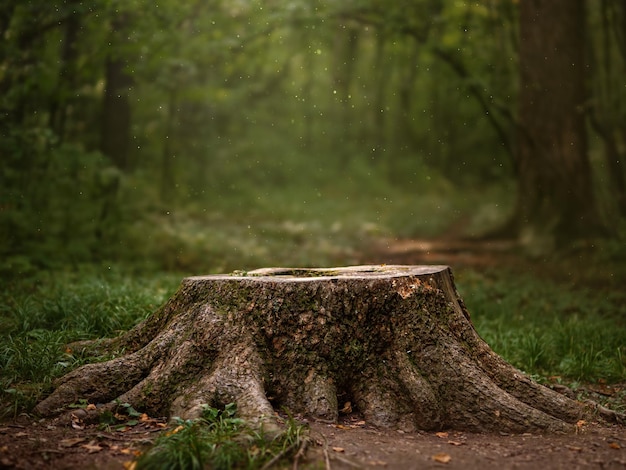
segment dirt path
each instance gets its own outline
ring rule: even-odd
[[[612,260],[609,254],[604,254],[593,246],[582,245],[576,249],[532,258],[525,255],[523,249],[514,240],[476,240],[445,237],[436,240],[426,239],[381,239],[370,247],[362,256],[364,264],[389,264],[426,265],[442,264],[451,266],[455,273],[466,268],[488,271],[508,272],[515,274],[538,276],[562,284],[623,292],[623,287],[626,282],[626,263]]]
[[[345,416],[339,424],[310,423],[310,435],[312,442],[306,459],[301,462],[300,468],[320,468],[343,469],[353,468],[412,469],[446,468],[453,469],[602,469],[626,469],[626,429],[615,426],[601,427],[593,423],[580,424],[578,433],[565,436],[473,434],[453,431],[406,433],[377,429],[366,424],[359,415]],[[78,429],[60,425],[53,420],[31,422],[24,419],[19,422],[0,424],[0,469],[122,469],[128,466],[136,454],[162,430],[163,421],[155,420],[119,430],[104,430],[95,425]]]
[[[353,429],[345,429],[336,426],[313,424],[313,438],[318,434],[324,437],[322,444],[327,443],[332,468],[350,468],[422,469],[435,468],[466,469],[519,469],[596,468],[600,469],[617,468],[626,469],[626,431],[622,428],[601,428],[594,425],[584,425],[585,429],[578,434],[570,436],[551,436],[531,435],[513,436],[452,432],[402,434],[397,432],[382,431],[364,426]],[[319,448],[315,453],[320,454]]]

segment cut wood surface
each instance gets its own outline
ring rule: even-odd
[[[125,403],[154,416],[199,417],[205,404],[216,406],[236,402],[240,416],[253,425],[271,430],[279,427],[274,409],[281,407],[320,420],[335,421],[346,403],[361,412],[369,424],[408,431],[450,428],[469,431],[530,432],[570,432],[580,419],[623,420],[623,416],[592,403],[579,403],[535,382],[494,353],[477,333],[455,287],[451,271],[447,266],[409,266],[373,265],[319,269],[268,268],[247,272],[185,278],[175,295],[149,318],[119,338],[73,345],[89,351],[119,351],[119,355],[109,361],[82,366],[61,378],[55,391],[35,408],[42,415],[53,415],[82,399],[97,405],[90,413],[96,415]]]

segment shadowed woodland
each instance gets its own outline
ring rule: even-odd
[[[478,334],[507,362],[573,398],[591,398],[616,411],[626,410],[626,146],[626,3],[607,0],[441,1],[198,0],[147,2],[143,0],[8,0],[0,5],[0,374],[0,415],[7,420],[29,412],[53,390],[53,380],[85,363],[110,359],[93,351],[80,353],[64,346],[73,342],[115,336],[132,328],[172,296],[182,277],[247,271],[269,266],[320,267],[362,264],[450,264]]]
[[[545,254],[578,238],[599,235],[621,238],[626,208],[623,75],[625,66],[624,12],[622,4],[603,0],[584,7],[582,1],[533,7],[533,2],[401,2],[390,6],[383,2],[162,2],[157,5],[114,1],[30,1],[2,5],[1,150],[3,158],[0,200],[2,272],[7,275],[92,262],[118,262],[185,271],[208,272],[279,263],[321,265],[372,234],[411,237],[434,236],[457,220],[457,235],[504,235],[521,240],[531,253]],[[284,245],[296,245],[299,258],[285,259]]]

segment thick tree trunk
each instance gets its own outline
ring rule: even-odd
[[[576,421],[595,413],[608,420],[619,420],[623,417],[600,407],[574,401],[534,382],[496,355],[478,336],[456,291],[450,269],[444,266],[388,266],[382,265],[324,269],[264,269],[241,274],[185,278],[178,292],[159,310],[124,336],[94,346],[125,353],[107,362],[86,365],[62,377],[55,392],[35,408],[40,415],[52,415],[82,398],[99,405],[93,414],[114,409],[118,403],[128,403],[151,414],[191,418],[200,415],[203,404],[217,405],[235,402],[242,417],[253,424],[276,427],[274,407],[279,406],[320,419],[336,421],[340,405],[350,400],[370,424],[403,430],[451,428],[476,431],[530,432],[537,431],[558,432],[574,430]]]
[[[565,241],[602,233],[602,226],[597,212],[587,151],[587,137],[585,123],[585,110],[587,101],[585,52],[585,23],[584,0],[525,0],[520,3],[520,86],[517,146],[515,156],[519,189],[517,200],[515,221],[521,240],[530,246],[534,245],[542,251],[547,251]]]

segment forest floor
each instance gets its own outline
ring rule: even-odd
[[[405,433],[379,429],[368,425],[358,413],[343,416],[338,424],[310,422],[310,445],[305,459],[300,460],[298,468],[326,468],[337,469],[360,468],[409,469],[443,468],[470,469],[553,469],[568,468],[626,469],[626,427],[579,421],[570,435],[536,435],[479,434],[453,431]],[[63,425],[55,420],[34,420],[28,416],[22,416],[14,421],[0,423],[0,469],[112,469],[131,468],[132,459],[166,426],[162,420],[149,419],[135,425],[106,430],[97,425]],[[584,256],[575,254],[559,261],[544,259],[529,260],[520,256],[514,244],[503,242],[472,242],[456,240],[433,241],[425,240],[384,240],[361,258],[364,263],[407,264],[445,264],[457,268],[469,267],[486,270],[503,268],[577,285],[607,289],[623,288],[624,273],[603,269],[601,263],[591,267]],[[608,385],[588,385],[589,398],[598,398],[623,409],[626,383]]]

